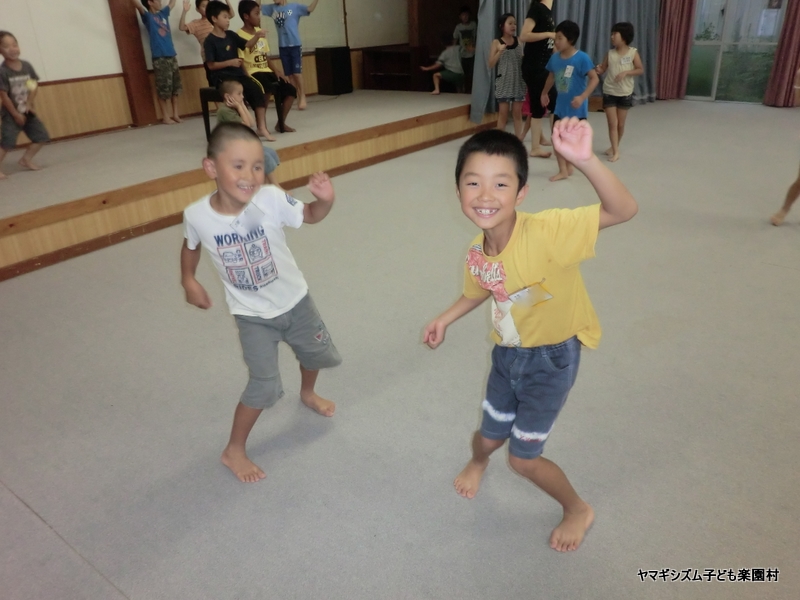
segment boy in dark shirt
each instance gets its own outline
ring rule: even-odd
[[[265,92],[259,83],[247,75],[242,65],[243,61],[239,58],[238,51],[254,47],[259,40],[267,34],[263,29],[247,41],[232,32],[228,31],[231,17],[229,6],[217,0],[213,0],[206,6],[206,17],[214,28],[204,41],[204,52],[212,86],[218,86],[222,80],[234,80],[242,83],[245,99],[255,113],[258,135],[268,141],[276,141],[266,127],[266,103]]]

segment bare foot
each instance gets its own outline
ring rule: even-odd
[[[292,132],[296,132],[296,129],[293,128],[285,124],[278,130],[282,133]]]
[[[305,97],[302,97],[299,101],[298,106],[298,110],[305,110],[307,107],[307,102]]]
[[[8,178],[4,173],[0,172],[0,180],[3,180]]]
[[[770,221],[774,226],[778,226],[782,224],[784,220],[787,215],[788,211],[782,209],[771,217]]]
[[[574,170],[575,170],[574,166],[572,163],[568,163],[567,169],[568,175],[568,176],[572,176],[574,174]]]
[[[614,155],[614,151],[613,148],[609,148],[603,153],[607,156],[612,156]]]
[[[181,123],[183,122],[181,118],[180,120],[180,117],[176,115],[177,116],[173,116],[172,118],[175,123]]]
[[[268,130],[264,129],[260,129],[259,131],[258,129],[258,135],[268,141],[272,142],[276,141],[276,139]]]
[[[23,157],[18,162],[19,165],[30,170],[37,171],[42,169],[30,160]]]
[[[561,522],[553,531],[550,538],[550,547],[559,552],[568,552],[576,550],[580,545],[587,531],[592,525],[594,518],[594,512],[591,506],[583,502],[584,506],[580,510],[568,513],[565,511],[564,516]]]
[[[488,465],[488,460],[484,463],[478,463],[471,459],[454,481],[454,486],[458,494],[466,498],[471,499],[475,497],[479,489],[482,476]]]
[[[175,122],[172,118],[168,117],[164,117],[162,120],[162,122],[163,124],[168,125],[175,124]]]
[[[569,173],[564,173],[560,172],[555,175],[549,178],[549,181],[554,182],[562,180],[566,180],[569,176]]]
[[[618,153],[616,154],[610,155],[608,159],[609,162],[615,162],[619,160],[619,155]]]
[[[321,415],[328,417],[333,416],[336,407],[334,402],[327,400],[312,392],[311,394],[305,395],[301,394],[301,400],[305,405]]]
[[[431,92],[431,95],[439,95],[441,91],[435,90]]]
[[[221,458],[221,462],[232,471],[235,476],[241,481],[251,483],[256,482],[266,477],[265,473],[255,464],[249,459],[244,451],[233,449],[226,447]]]
[[[551,157],[552,153],[548,151],[543,150],[539,148],[539,149],[531,151],[529,154],[530,157],[542,158],[546,159]]]

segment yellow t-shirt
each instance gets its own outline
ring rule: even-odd
[[[243,60],[243,66],[247,74],[251,75],[256,72],[273,72],[268,63],[269,49],[267,38],[261,38],[252,49],[238,50],[239,57]],[[254,36],[241,29],[236,33],[243,39],[248,41]],[[255,30],[259,32],[261,28],[256,27]]]
[[[576,335],[583,345],[593,349],[598,346],[601,334],[599,322],[586,290],[579,268],[581,261],[593,257],[599,228],[599,204],[575,209],[552,209],[533,214],[518,212],[514,230],[507,246],[498,256],[486,256],[483,251],[483,233],[474,240],[468,253],[465,266],[464,295],[469,298],[485,297],[488,290],[492,295],[493,340],[499,345],[514,347],[533,347],[560,343]]]

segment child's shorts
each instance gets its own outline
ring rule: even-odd
[[[526,101],[524,96],[520,97],[516,97],[514,98],[510,97],[500,98],[496,98],[497,102],[500,103],[508,102],[509,103],[522,102]]]
[[[619,109],[630,109],[633,105],[633,95],[623,96],[614,96],[606,94],[603,94],[603,107],[606,108],[615,107]]]
[[[456,86],[460,86],[464,83],[465,77],[463,73],[458,73],[444,69],[440,71],[442,80],[446,82],[450,83]]]
[[[510,439],[509,454],[522,459],[534,459],[542,454],[544,445],[576,379],[580,360],[581,344],[575,336],[559,344],[529,348],[519,348],[496,346],[492,353],[492,368],[487,385],[487,394],[482,406],[484,411],[480,432],[483,437],[494,440]]]
[[[0,147],[4,150],[12,150],[16,145],[20,132],[24,132],[32,143],[45,143],[50,141],[49,135],[42,121],[33,113],[26,114],[26,123],[22,126],[18,125],[10,114],[5,113],[0,124]]]
[[[302,46],[288,46],[279,48],[279,53],[285,76],[302,73]]]
[[[308,293],[295,307],[280,316],[270,319],[249,316],[235,315],[245,362],[249,370],[249,382],[240,399],[241,404],[256,409],[263,409],[274,405],[284,394],[279,370],[278,353],[278,343],[283,340],[291,347],[300,363],[306,370],[317,370],[336,366],[341,363],[341,359],[319,314],[310,295]]]
[[[162,100],[167,100],[182,93],[182,84],[177,59],[174,57],[161,57],[153,59],[153,67],[155,79],[155,86],[158,97]]]
[[[263,144],[264,166],[264,170],[265,174],[269,174],[273,172],[280,164],[280,160],[278,155],[276,151],[270,148]]]

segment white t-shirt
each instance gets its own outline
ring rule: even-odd
[[[210,206],[211,193],[187,207],[184,212],[184,234],[189,249],[194,250],[200,244],[207,250],[225,286],[226,298],[231,314],[260,317],[266,319],[274,318],[291,310],[308,293],[308,286],[286,243],[283,227],[299,228],[303,222],[303,204],[275,186],[265,185],[257,192],[246,210],[255,204],[257,217],[246,236],[241,235],[233,228],[238,216],[220,215]]]

